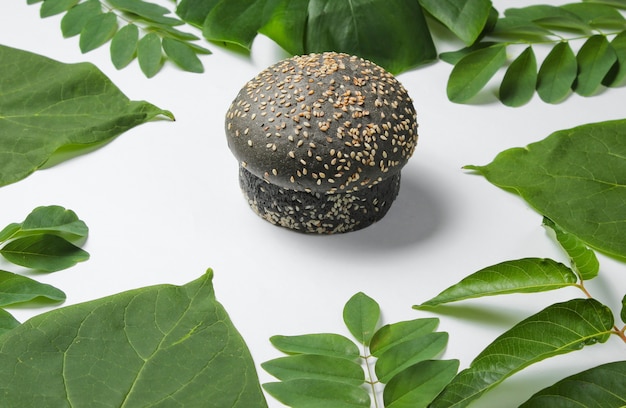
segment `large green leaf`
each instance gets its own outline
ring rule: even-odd
[[[89,147],[108,141],[127,130],[162,114],[173,119],[172,114],[146,102],[131,101],[94,66],[88,63],[65,64],[31,53],[0,45],[0,119],[0,186],[12,183],[24,178],[45,164],[53,154],[63,148],[76,147]]]
[[[471,0],[467,1],[441,0],[418,0],[423,8],[452,31],[456,35],[468,45],[473,44],[482,32],[487,22],[492,5],[491,0]]]
[[[13,407],[72,406],[106,407],[167,407],[178,406],[237,407],[245,408],[266,407],[249,351],[224,309],[216,300],[212,285],[212,271],[183,286],[161,285],[137,289],[100,299],[59,309],[39,315],[0,336],[0,392],[4,405]]]
[[[626,407],[626,361],[618,361],[601,365],[570,376],[535,394],[519,408],[565,407],[572,406],[574,400],[577,407]]]
[[[0,307],[2,307],[18,303],[26,302],[38,298],[45,298],[57,302],[64,301],[66,297],[65,293],[58,289],[50,285],[38,282],[28,277],[5,271],[0,270]]]
[[[564,231],[551,220],[544,217],[543,224],[554,231],[557,241],[570,257],[573,268],[579,273],[581,280],[588,280],[596,277],[599,271],[599,262],[594,251],[590,249],[581,241],[575,236]]]
[[[0,309],[0,336],[9,331],[19,326],[20,323],[9,313],[3,309]]]
[[[584,125],[553,133],[542,141],[531,144],[525,148],[512,148],[501,153],[487,166],[465,166],[477,171],[498,187],[517,193],[539,212],[549,218],[564,230],[576,236],[591,247],[622,258],[626,258],[626,205],[626,144],[623,139],[626,132],[626,120],[617,120]]]
[[[461,371],[435,400],[431,406],[433,408],[444,407],[465,407],[472,401],[510,376],[528,366],[550,357],[578,350],[585,346],[606,341],[611,334],[613,327],[613,316],[611,310],[594,299],[577,299],[552,305],[519,323],[492,342],[477,356],[467,369]]]
[[[359,292],[349,299],[344,308],[343,313],[344,322],[353,336],[363,345],[368,346],[372,337],[375,333],[380,316],[380,308],[377,302],[363,293]]]
[[[263,12],[265,0],[205,0],[200,8],[210,10],[203,20],[203,36],[210,41],[222,41],[232,43],[250,50],[253,41],[257,34],[257,30],[264,24],[264,14]],[[186,7],[183,1],[180,6]]]
[[[435,297],[423,303],[415,308],[430,307],[451,302],[480,297],[514,293],[529,293],[547,291],[574,285],[577,281],[577,276],[571,269],[562,264],[550,259],[526,258],[517,260],[507,261],[482,269],[466,277],[456,284],[446,289]]]

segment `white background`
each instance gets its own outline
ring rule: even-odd
[[[474,271],[502,261],[526,257],[549,257],[567,263],[567,259],[541,226],[541,217],[520,199],[497,188],[483,178],[462,169],[465,164],[487,164],[502,150],[541,140],[553,132],[587,123],[626,117],[626,88],[611,89],[589,99],[574,95],[559,105],[547,105],[536,97],[523,108],[507,108],[495,100],[493,89],[472,106],[449,103],[444,90],[451,67],[443,61],[399,75],[417,108],[420,139],[415,155],[404,169],[400,196],[382,221],[362,231],[336,236],[306,236],[267,224],[249,209],[238,187],[237,162],[229,152],[224,134],[224,112],[241,87],[257,72],[286,56],[273,42],[259,35],[250,56],[236,54],[212,44],[205,44],[214,54],[201,57],[206,70],[202,75],[183,72],[168,64],[153,79],[145,79],[136,62],[120,72],[111,65],[107,45],[84,55],[80,53],[77,38],[62,39],[59,16],[40,19],[39,5],[27,6],[25,0],[4,1],[0,21],[0,42],[65,62],[92,61],[131,99],[148,101],[175,114],[176,122],[158,120],[133,128],[102,148],[38,172],[19,182],[0,188],[0,225],[21,221],[35,206],[57,204],[75,211],[91,228],[85,247],[92,259],[70,269],[36,278],[66,291],[68,305],[135,288],[160,283],[184,284],[199,277],[210,267],[215,270],[215,292],[246,341],[257,364],[281,355],[268,342],[270,335],[333,332],[349,335],[342,322],[342,307],[351,296],[361,290],[381,304],[383,323],[433,316],[441,317],[440,329],[451,334],[444,358],[459,358],[463,369],[493,339],[513,324],[552,303],[583,295],[574,288],[544,294],[516,295],[471,301],[440,309],[437,313],[413,310],[411,305],[420,304]],[[615,335],[607,343],[541,362],[508,379],[477,402],[476,407],[515,407],[540,389],[568,375],[604,362],[625,358],[624,345]],[[626,286],[624,265],[600,255],[601,275],[586,285],[596,298],[618,311]],[[16,308],[10,310],[21,321],[46,309]],[[509,1],[495,1],[498,10],[513,6]],[[261,383],[274,380],[258,367]],[[441,49],[454,49],[458,45],[440,44]],[[518,7],[539,2],[516,1]],[[10,264],[0,264],[1,268],[16,271]],[[268,397],[270,407],[282,406]]]

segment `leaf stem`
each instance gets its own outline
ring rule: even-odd
[[[375,408],[379,408],[378,401],[378,397],[376,391],[376,384],[379,382],[375,379],[375,375],[372,371],[370,364],[370,360],[372,357],[368,350],[368,348],[364,343],[363,348],[363,357],[367,371],[368,381],[365,383],[369,384]]]
[[[624,326],[621,330],[616,326],[614,326],[614,331],[612,332],[622,339],[623,342],[626,343],[626,326]]]

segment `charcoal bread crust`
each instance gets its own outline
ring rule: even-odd
[[[400,185],[400,173],[396,174],[369,188],[359,190],[349,193],[323,194],[319,193],[291,190],[268,183],[240,166],[239,180],[241,188],[248,203],[255,213],[272,224],[288,228],[302,233],[333,234],[354,231],[364,228],[382,219],[389,210],[399,191]]]
[[[391,74],[371,62],[345,54],[329,52],[298,56],[281,61],[265,69],[243,87],[228,109],[225,123],[228,146],[239,162],[241,187],[253,209],[264,218],[276,224],[301,231],[323,233],[345,232],[362,228],[382,218],[398,193],[400,171],[414,152],[418,139],[416,115],[412,100],[400,82]],[[298,202],[307,202],[306,207],[316,206],[315,211],[293,217],[286,208],[303,208]],[[331,205],[344,206],[342,220],[327,211]]]

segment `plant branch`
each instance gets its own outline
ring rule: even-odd
[[[369,362],[372,357],[366,345],[363,345],[364,356],[363,357],[367,371],[368,381],[366,381],[370,386],[375,408],[379,408],[375,385],[379,382],[375,378],[375,376],[372,370]]]

